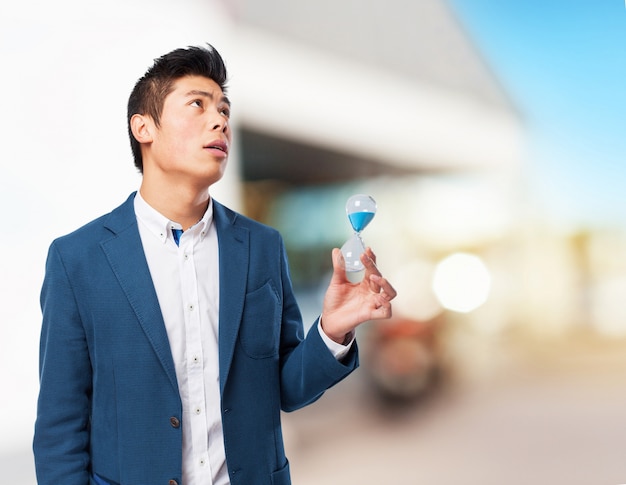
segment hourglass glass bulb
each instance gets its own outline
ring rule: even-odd
[[[371,221],[374,217],[377,208],[375,200],[370,196],[362,194],[358,194],[350,197],[346,204],[346,212],[349,220],[355,232],[360,233]]]

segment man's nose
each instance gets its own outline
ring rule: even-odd
[[[218,131],[227,132],[229,125],[229,119],[219,112],[216,112],[211,119],[210,125],[212,131]]]

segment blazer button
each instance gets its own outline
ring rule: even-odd
[[[170,420],[171,427],[178,428],[180,427],[180,423],[179,419],[175,417],[171,417]],[[176,482],[174,481],[170,481],[170,485],[176,485]]]
[[[169,480],[168,484],[171,485],[178,485],[178,482],[175,480]]]

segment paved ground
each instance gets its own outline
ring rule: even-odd
[[[625,345],[588,343],[546,344],[532,351],[511,349],[507,354],[496,341],[482,350],[491,357],[463,362],[454,374],[426,399],[404,407],[382,405],[366,386],[362,375],[328,394],[319,403],[286,417],[292,473],[296,485],[372,485],[376,484],[483,485],[616,485],[626,483],[626,349]]]
[[[452,369],[437,389],[423,400],[403,406],[383,404],[368,386],[362,370],[308,408],[284,416],[286,439],[295,485],[422,485],[617,485],[626,483],[626,344],[587,342],[553,343],[530,348],[494,341],[487,343],[479,340],[458,342]],[[33,485],[32,460],[28,449],[0,455],[2,483]]]

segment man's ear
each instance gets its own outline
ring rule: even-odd
[[[153,140],[153,132],[155,129],[154,123],[152,122],[151,118],[144,115],[138,114],[134,114],[130,120],[130,127],[133,135],[138,142],[142,144],[145,143],[151,143]]]

